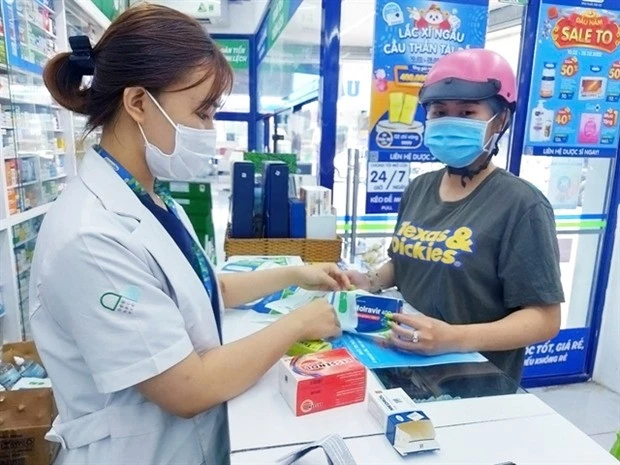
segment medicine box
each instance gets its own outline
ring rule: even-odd
[[[280,392],[297,417],[342,406],[363,402],[365,398],[366,388],[366,368],[359,362],[345,348],[295,357],[286,357],[279,362],[279,382]]]
[[[332,203],[331,190],[322,186],[302,186],[300,190],[301,198],[304,202],[306,207],[306,215],[311,217],[314,216],[332,215]]]
[[[398,453],[404,456],[417,452],[437,450],[441,447],[436,440],[434,427],[429,417],[422,411],[415,404],[402,388],[385,390],[378,390],[370,393],[368,403],[368,410],[372,417],[381,425],[387,438]]]

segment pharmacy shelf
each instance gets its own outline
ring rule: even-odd
[[[19,188],[37,184],[39,182],[38,180],[34,180],[34,181],[21,182],[17,184],[6,187],[9,189],[17,189]]]
[[[24,240],[13,244],[13,248],[17,248],[27,244],[37,238],[37,234],[33,235]]]
[[[55,176],[41,179],[41,182],[46,183],[44,182],[49,182],[59,180],[67,177],[69,175],[65,174],[61,174]]]
[[[54,16],[56,12],[48,6],[43,3],[42,1],[38,0],[34,0],[34,3],[38,6],[42,8],[47,11],[47,12],[53,14]]]
[[[8,220],[10,227],[18,224],[29,220],[38,216],[44,215],[51,207],[51,202],[31,209],[26,211],[9,216]]]
[[[75,151],[82,148],[79,118],[53,101],[46,89],[39,68],[16,62],[11,64],[0,64],[1,89],[0,102],[4,111],[14,111],[11,119],[8,114],[0,126],[4,139],[0,152],[0,268],[0,286],[6,311],[2,324],[5,341],[17,341],[23,339],[27,326],[24,322],[28,295],[29,268],[24,256],[24,247],[29,249],[37,245],[36,229],[27,229],[32,225],[22,224],[47,213],[66,180],[77,173]],[[18,12],[16,2],[3,2],[3,8],[12,8],[15,14],[20,16],[19,22],[26,35],[17,40],[24,48],[21,60],[40,65],[49,58],[48,53],[69,51],[68,37],[73,30],[89,31],[92,43],[96,43],[110,22],[96,6],[94,0],[55,0],[48,5],[45,0],[21,0],[28,8]],[[37,179],[29,183],[23,182],[17,186],[6,186],[7,170],[23,170],[12,181]],[[16,205],[22,208],[27,205],[37,205],[28,210],[11,214]],[[0,33],[0,47],[4,47],[8,37]],[[38,15],[52,17],[54,24],[49,23]],[[32,150],[44,146],[50,150]],[[23,269],[17,266],[18,257]],[[25,114],[34,114],[32,118]]]

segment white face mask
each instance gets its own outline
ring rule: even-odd
[[[147,93],[161,112],[175,129],[175,145],[171,154],[166,154],[160,149],[148,141],[141,125],[139,127],[145,141],[146,149],[146,162],[152,175],[156,178],[161,178],[179,181],[187,181],[205,176],[209,171],[209,166],[211,159],[216,153],[216,129],[197,129],[174,123],[154,97],[147,90]]]

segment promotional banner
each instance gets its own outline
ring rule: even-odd
[[[434,63],[443,56],[461,49],[484,47],[488,14],[488,0],[455,0],[451,1],[401,0],[393,1],[377,0],[375,24],[375,36],[373,60],[373,84],[371,92],[368,173],[377,172],[376,178],[368,176],[366,208],[366,213],[389,213],[397,211],[403,187],[407,185],[408,178],[404,180],[404,184],[388,182],[397,168],[392,164],[435,161],[423,143],[425,124],[425,112],[417,99],[426,75]]]
[[[582,373],[584,369],[588,344],[589,328],[572,328],[561,330],[557,337],[552,340],[542,343],[527,347],[525,356],[523,378],[531,378]]]
[[[524,154],[569,157],[615,157],[618,143],[620,100],[620,2],[613,0],[584,1],[578,0],[542,1],[540,12],[529,101]]]

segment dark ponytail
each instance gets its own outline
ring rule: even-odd
[[[213,77],[213,84],[201,108],[214,107],[223,95],[232,91],[233,71],[221,51],[198,21],[176,10],[155,4],[142,4],[128,9],[111,24],[92,50],[88,44],[87,57],[76,57],[69,53],[61,53],[49,61],[44,71],[44,82],[54,99],[65,108],[88,116],[88,129],[93,129],[113,122],[122,103],[124,90],[129,87],[143,87],[155,95],[181,81],[191,72],[197,69],[204,69],[205,73],[198,82],[192,83],[191,88]],[[89,60],[94,64],[94,72],[81,66],[79,58]],[[87,74],[94,74],[90,87],[83,86],[83,77]]]
[[[51,59],[47,64],[44,71],[43,77],[45,85],[52,96],[60,105],[74,112],[86,115],[88,114],[88,89],[82,87],[83,70],[70,61],[71,53],[60,53]]]

